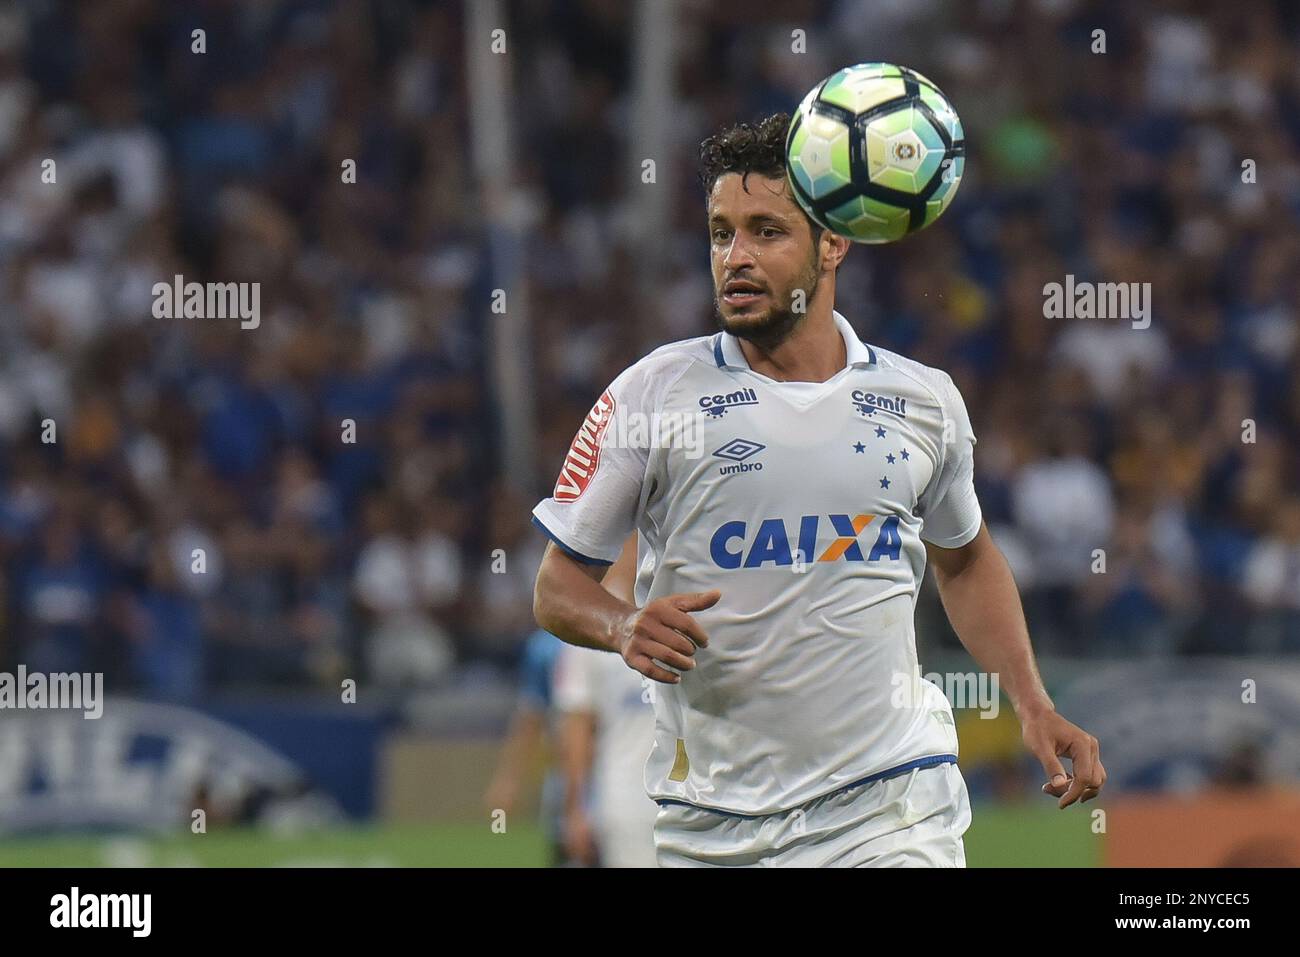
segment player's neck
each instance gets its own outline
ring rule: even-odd
[[[787,338],[769,350],[743,339],[739,340],[740,347],[750,368],[755,372],[777,381],[808,382],[825,382],[843,369],[847,362],[847,351],[841,334],[834,321],[830,302],[816,304],[803,321],[799,323]]]

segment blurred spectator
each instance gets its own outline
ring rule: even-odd
[[[54,672],[78,671],[90,653],[102,590],[101,569],[94,558],[89,544],[73,517],[66,510],[58,509],[42,526],[29,561],[20,561],[15,576],[19,619],[23,624],[25,661],[31,671]]]
[[[1278,508],[1276,529],[1253,546],[1247,556],[1242,575],[1242,588],[1261,612],[1253,624],[1250,635],[1251,650],[1274,652],[1282,650],[1292,652],[1300,651],[1300,497],[1292,496],[1283,501]]]
[[[532,629],[533,587],[547,541],[530,525],[530,506],[501,486],[493,491],[494,508],[488,519],[487,554],[477,572],[475,583],[478,608],[474,629],[482,651],[501,660],[509,658]]]
[[[1161,656],[1178,652],[1181,632],[1195,601],[1188,574],[1190,544],[1185,529],[1178,525],[1178,516],[1162,514],[1153,515],[1136,506],[1125,506],[1117,513],[1113,536],[1105,548],[1105,567],[1083,582],[1080,609],[1087,631],[1088,651],[1096,654]]]
[[[385,685],[433,682],[451,665],[454,653],[447,631],[430,616],[433,607],[444,607],[460,581],[459,561],[448,552],[446,538],[433,529],[416,539],[417,529],[404,522],[399,526],[395,505],[387,498],[377,494],[368,499],[365,506],[368,540],[359,553],[353,584],[360,603],[368,614],[368,662],[371,675]]]
[[[147,584],[139,599],[136,628],[133,636],[133,662],[141,692],[155,697],[188,702],[197,699],[203,687],[203,647],[198,603],[178,584],[174,566],[163,547],[156,547],[150,560]]]

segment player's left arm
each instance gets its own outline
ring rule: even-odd
[[[1020,721],[1025,745],[1041,763],[1049,779],[1042,790],[1060,799],[1059,808],[1096,797],[1105,782],[1106,774],[1100,758],[1098,740],[1060,715],[1044,687],[1031,646],[1018,590],[1006,559],[981,520],[978,533],[968,543],[949,549],[926,542],[928,560],[934,570],[944,608],[961,642],[984,670],[997,675]],[[1059,758],[1071,759],[1073,774],[1067,774]]]
[[[1049,780],[1042,789],[1060,800],[1060,808],[1095,797],[1106,780],[1097,739],[1059,715],[1046,691],[1037,668],[1017,587],[1007,562],[985,526],[974,485],[974,449],[977,442],[963,397],[951,377],[944,375],[936,381],[936,392],[944,412],[940,466],[918,502],[924,515],[922,533],[947,615],[962,643],[985,671],[997,675],[1021,723],[1023,741],[1043,766]],[[1059,758],[1071,758],[1073,775],[1066,772]]]

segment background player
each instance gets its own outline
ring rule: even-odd
[[[627,668],[618,657],[566,644],[555,666],[554,706],[564,715],[560,727],[565,785],[565,845],[571,860],[608,867],[656,867],[653,829],[658,806],[647,796],[644,783],[644,766],[654,740],[653,686],[645,677]],[[624,600],[631,600],[637,553],[636,536],[632,535],[602,585]]]
[[[563,834],[563,791],[562,774],[555,762],[559,715],[554,709],[553,694],[555,665],[564,644],[544,629],[537,629],[525,642],[520,665],[518,695],[505,740],[502,745],[494,772],[483,798],[488,811],[503,810],[508,817],[514,813],[525,787],[541,764],[545,766],[539,809],[541,824],[549,846],[551,866],[559,866],[567,862]]]

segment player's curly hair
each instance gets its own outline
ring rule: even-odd
[[[788,113],[780,112],[761,119],[753,124],[742,122],[730,126],[707,138],[701,143],[699,157],[699,178],[707,196],[711,192],[718,178],[727,173],[736,172],[742,174],[742,186],[747,190],[745,182],[748,173],[754,172],[773,178],[786,177],[785,144],[791,118]],[[804,213],[812,231],[814,245],[820,238],[823,227]]]

